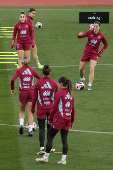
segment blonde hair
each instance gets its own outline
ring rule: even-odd
[[[26,56],[25,55],[22,59],[22,64],[24,65],[28,65],[30,63],[30,59]]]

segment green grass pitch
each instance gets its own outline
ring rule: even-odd
[[[15,95],[12,97],[10,93],[10,80],[16,70],[16,66],[13,64],[4,63],[6,64],[0,64],[0,111],[1,109],[0,118],[0,170],[43,170],[85,170],[113,170],[113,112],[113,108],[112,104],[113,98],[113,82],[112,78],[113,72],[113,56],[112,52],[113,40],[112,36],[113,22],[112,20],[113,16],[113,7],[35,7],[37,11],[37,14],[34,20],[34,24],[38,21],[42,22],[43,28],[39,30],[35,29],[35,39],[38,49],[38,54],[41,64],[50,64],[52,72],[51,78],[57,81],[58,77],[65,76],[73,81],[73,93],[75,97],[75,105],[76,111],[74,129],[80,131],[69,131],[68,142],[69,147],[67,159],[67,165],[57,165],[57,161],[61,160],[61,154],[50,153],[49,164],[41,164],[35,162],[36,154],[39,150],[38,129],[34,132],[34,135],[31,139],[26,136],[28,132],[24,129],[24,135],[20,136],[18,132],[18,127],[13,125],[19,125],[19,113],[18,90],[18,78],[15,83]],[[78,32],[88,30],[89,24],[79,24],[79,12],[109,12],[110,16],[110,24],[101,24],[101,31],[106,36],[109,45],[107,49],[99,60],[95,70],[95,77],[92,91],[87,91],[88,78],[89,74],[89,64],[85,69],[85,76],[86,80],[85,82],[86,88],[82,91],[76,91],[75,84],[79,79],[78,66],[87,38],[79,39],[77,37]],[[19,13],[24,10],[27,14],[29,7],[0,7],[0,27],[13,27],[18,21]],[[11,47],[11,38],[0,38],[0,52],[12,52]],[[55,148],[57,152],[62,152],[62,147],[60,133],[54,138],[53,148]],[[31,54],[31,66],[36,68],[36,64]],[[18,60],[6,60],[0,59],[0,62],[12,61],[13,62]],[[27,121],[27,114],[25,118],[25,124]],[[41,70],[36,69],[41,75]],[[107,133],[101,133],[103,132],[109,132]],[[35,120],[37,123],[36,117]]]

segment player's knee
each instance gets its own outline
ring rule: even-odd
[[[84,70],[84,68],[80,67],[79,70],[79,72],[83,72]]]
[[[94,73],[94,69],[92,68],[90,68],[90,73]]]

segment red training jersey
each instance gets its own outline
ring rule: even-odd
[[[83,36],[79,36],[78,34],[78,38],[88,37],[88,40],[85,47],[84,52],[85,53],[93,54],[98,55],[98,51],[100,54],[102,54],[107,47],[108,45],[108,43],[104,35],[99,31],[100,32],[96,34],[95,35],[94,30],[90,30],[92,31],[88,31],[83,34]],[[104,46],[100,51],[101,52],[99,52],[99,48],[101,41],[103,42]]]
[[[34,92],[34,96],[32,104],[32,111],[34,114],[36,101],[37,101],[37,110],[40,109],[51,109],[53,106],[55,95],[57,91],[58,93],[58,86],[56,82],[57,81],[55,81],[51,79],[49,78],[51,77],[44,77],[40,80],[39,80],[35,83]]]
[[[15,74],[14,75],[11,80],[11,90],[15,89],[14,88],[14,82],[19,76],[19,90],[29,90],[29,89],[33,88],[34,83],[33,81],[35,76],[38,80],[39,79],[43,78],[37,73],[37,71],[32,68],[28,65],[24,65],[24,66],[16,70]]]
[[[28,15],[26,15],[27,21],[28,22],[29,22],[32,27],[33,37],[34,39],[34,27],[33,22],[33,18]]]
[[[64,122],[66,119],[66,123],[68,120],[70,123],[70,120],[73,125],[74,121],[75,112],[74,101],[74,96],[70,96],[70,95],[66,88],[63,88],[60,92],[56,93],[55,98],[54,105],[50,114],[48,120],[51,121],[54,119],[56,119],[56,121],[61,121],[62,123],[62,119]]]
[[[20,22],[15,25],[14,29],[13,36],[12,40],[16,41],[15,40],[17,34],[17,44],[20,43],[26,43],[27,44],[28,43],[29,44],[31,39],[32,41],[34,37],[31,24],[28,22],[26,21],[23,23]]]

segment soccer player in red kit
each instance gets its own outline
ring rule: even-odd
[[[40,152],[36,153],[39,155],[41,155],[45,153],[44,148],[45,131],[45,121],[47,116],[47,119],[49,115],[53,106],[55,95],[57,91],[58,93],[58,86],[56,82],[54,80],[50,79],[51,71],[49,66],[48,65],[44,65],[44,67],[42,71],[43,75],[43,78],[35,83],[34,92],[34,97],[32,103],[32,113],[34,113],[35,105],[37,100],[37,118],[39,126],[39,134],[40,148]],[[48,132],[50,125],[47,124],[47,138],[48,136]]]
[[[27,21],[32,25],[33,34],[34,36],[34,31],[33,18],[34,18],[36,14],[36,10],[34,8],[30,8],[28,12],[29,12],[27,16],[26,14]],[[33,55],[34,59],[36,62],[39,69],[42,69],[44,66],[40,64],[37,53],[37,48],[35,43],[35,46],[31,48]]]
[[[41,79],[41,77],[37,72],[37,71],[30,67],[29,64],[30,62],[29,57],[23,57],[22,61],[23,67],[20,68],[16,70],[15,74],[14,75],[11,80],[11,94],[13,95],[15,93],[14,82],[19,76],[19,98],[20,114],[19,116],[20,120],[20,124],[19,133],[22,134],[23,134],[24,117],[25,111],[25,107],[27,103],[28,123],[29,121],[29,131],[28,135],[31,136],[33,135],[32,128],[33,130],[33,117],[31,112],[31,108],[33,95],[34,93],[33,94],[34,89],[33,84],[34,77],[38,78],[36,79]]]
[[[49,128],[49,133],[47,142],[45,155],[41,158],[36,158],[36,161],[39,162],[46,162],[47,164],[51,148],[52,148],[53,139],[58,132],[60,131],[61,135],[62,142],[63,146],[62,151],[62,159],[58,162],[56,163],[61,164],[66,164],[66,160],[68,148],[67,138],[70,127],[73,128],[74,122],[75,111],[74,102],[74,97],[72,94],[72,82],[66,78],[65,77],[61,77],[58,81],[58,86],[61,91],[57,93],[56,92],[55,98],[54,105],[48,119],[48,123],[50,124],[51,122],[50,130]]]
[[[88,37],[88,41],[87,42],[82,56],[81,59],[79,68],[80,80],[81,81],[83,82],[85,80],[84,76],[85,72],[84,69],[87,63],[90,61],[90,70],[89,79],[88,90],[92,90],[92,88],[91,88],[94,78],[94,70],[99,56],[100,58],[103,52],[104,52],[108,45],[108,43],[105,37],[100,31],[100,23],[99,21],[95,21],[94,23],[94,27],[93,30],[88,31],[84,33],[82,32],[81,31],[78,35],[78,38]],[[99,48],[101,41],[103,42],[104,46],[99,52]]]
[[[18,53],[18,62],[19,68],[22,67],[22,63],[21,60],[23,56],[23,49],[24,51],[24,55],[29,57],[30,59],[30,45],[32,41],[32,47],[34,47],[35,46],[34,41],[33,33],[31,24],[30,23],[26,21],[26,16],[24,12],[21,12],[19,16],[19,18],[20,22],[15,25],[13,35],[11,48],[14,49],[14,44],[16,36],[17,34],[17,40],[16,49]]]

